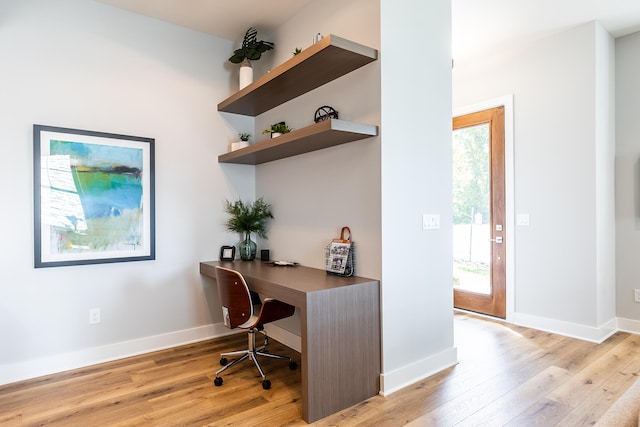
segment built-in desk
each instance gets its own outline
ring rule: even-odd
[[[340,277],[328,274],[323,270],[301,266],[290,267],[274,266],[258,261],[240,261],[226,262],[213,261],[200,263],[200,273],[215,279],[215,266],[219,265],[241,271],[252,291],[286,302],[299,308],[301,320],[302,419],[310,423],[372,397],[379,392],[379,378],[381,366],[380,349],[380,306],[379,281],[361,277]]]

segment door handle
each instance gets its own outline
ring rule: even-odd
[[[490,241],[501,244],[502,242],[503,244],[503,240],[502,236],[498,236],[494,239],[489,239],[489,241]]]

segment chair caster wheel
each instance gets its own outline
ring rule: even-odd
[[[289,364],[289,369],[291,370],[295,370],[297,367],[297,363],[294,361],[290,361]]]
[[[220,359],[220,365],[223,366],[227,365],[228,361],[227,359],[223,357],[223,358]]]
[[[267,380],[263,380],[262,385],[263,389],[267,390],[271,388],[271,384],[270,380],[266,379]]]
[[[223,379],[220,377],[216,377],[214,380],[214,385],[217,386],[221,386],[223,382]]]

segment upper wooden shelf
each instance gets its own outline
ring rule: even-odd
[[[243,89],[218,104],[218,111],[234,113],[251,116],[256,116],[344,75],[377,59],[377,50],[333,35],[329,35],[259,78]]]
[[[328,119],[298,130],[294,130],[278,137],[259,142],[244,148],[218,156],[218,163],[231,163],[255,165],[318,150],[370,137],[377,135],[377,126],[373,125],[357,123],[334,119]]]

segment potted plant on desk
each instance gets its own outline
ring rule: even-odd
[[[256,253],[256,243],[251,240],[251,233],[254,232],[260,237],[267,238],[266,233],[266,222],[269,218],[273,219],[270,204],[266,203],[263,198],[259,198],[253,203],[246,204],[239,200],[233,203],[226,201],[226,212],[232,216],[226,223],[228,230],[245,234],[244,238],[239,245],[239,251],[242,260],[251,260],[255,259]]]

